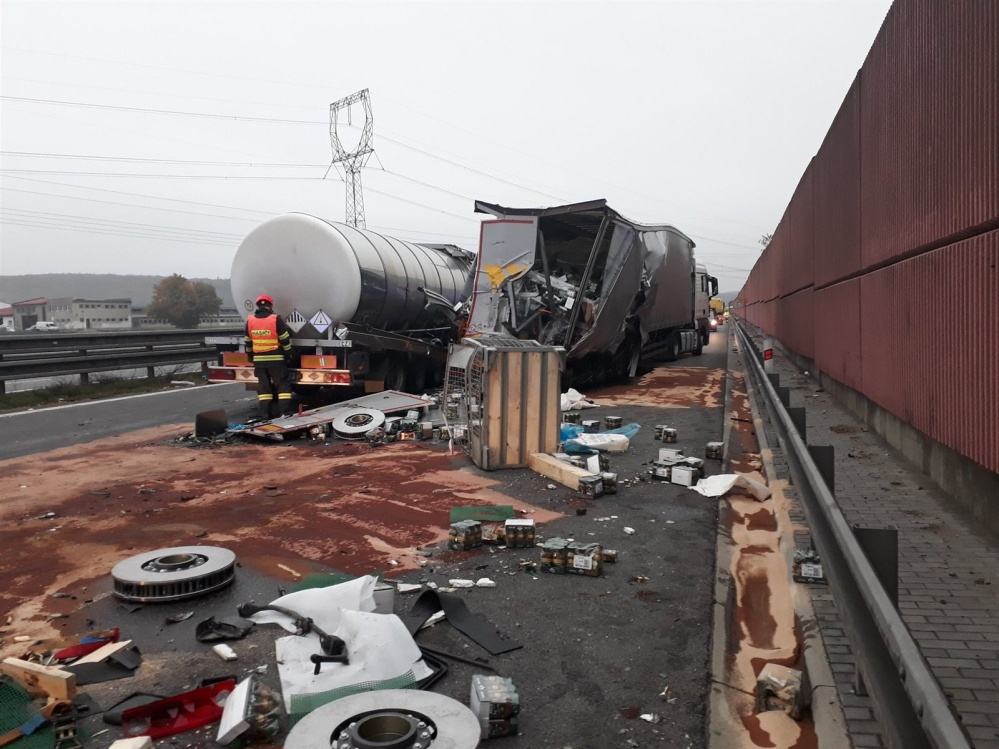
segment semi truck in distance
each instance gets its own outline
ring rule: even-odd
[[[694,242],[680,230],[668,224],[641,224],[627,219],[602,200],[545,208],[511,208],[477,201],[476,210],[494,217],[482,222],[479,248],[463,334],[469,336],[495,331],[562,347],[566,353],[566,375],[573,384],[593,383],[635,376],[642,362],[658,358],[672,360],[686,353],[699,356],[710,335],[708,297],[717,291],[717,283],[694,259]]]

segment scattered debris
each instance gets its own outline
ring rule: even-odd
[[[475,587],[482,588],[496,588],[496,582],[489,578],[484,577],[479,579],[475,583]]]
[[[122,729],[127,736],[138,736],[143,735],[157,739],[196,729],[216,722],[222,717],[222,708],[218,702],[224,694],[232,692],[236,684],[234,679],[226,679],[207,686],[123,711],[122,716]]]
[[[723,456],[724,446],[724,442],[716,441],[711,441],[706,444],[705,453],[705,458],[712,459],[721,460]]]
[[[276,566],[280,569],[290,574],[296,578],[300,578],[303,576],[298,572],[292,568],[280,563],[279,562]]]
[[[449,530],[448,549],[459,551],[466,551],[481,547],[483,540],[482,522],[478,520],[466,519],[451,523]]]
[[[235,579],[236,555],[227,549],[209,546],[183,546],[159,549],[139,554],[117,563],[111,571],[115,595],[125,600],[143,603],[158,601],[173,601],[200,596],[227,586]]]
[[[475,587],[475,583],[473,580],[465,579],[449,579],[449,585],[453,588],[459,589],[466,588],[470,588]]]
[[[826,584],[823,568],[818,553],[813,549],[795,549],[792,568],[792,576],[796,582],[812,584]]]
[[[220,643],[213,646],[212,651],[224,661],[236,661],[238,656],[235,651],[228,645],[224,643]]]
[[[644,584],[650,581],[649,577],[642,575],[634,575],[629,579],[629,583],[633,583]]]
[[[649,723],[656,724],[660,723],[663,719],[658,714],[652,713],[644,713],[639,715],[639,718],[644,721]]]
[[[518,717],[520,710],[520,700],[518,692],[511,679],[495,675],[473,674],[471,681],[470,700],[469,705],[479,722],[482,740],[517,734],[518,729]]]
[[[193,617],[195,612],[193,611],[186,612],[183,612],[172,615],[165,618],[165,624],[173,624],[182,622]]]
[[[630,535],[632,535],[636,533],[635,529],[631,527],[626,526],[622,529],[625,534]]]
[[[245,619],[233,617],[216,620],[213,616],[198,623],[195,633],[196,639],[200,642],[216,642],[230,640],[239,640],[246,636],[254,627],[254,622]]]
[[[761,712],[780,709],[796,720],[800,718],[802,712],[808,705],[809,689],[803,683],[805,677],[803,672],[775,663],[767,663],[757,678],[756,689],[756,711]]]
[[[689,488],[707,497],[721,497],[735,488],[747,489],[758,501],[764,501],[770,497],[771,493],[759,473],[749,474],[736,473],[734,474],[720,474],[701,479],[697,483]]]

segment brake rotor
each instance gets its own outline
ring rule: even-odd
[[[336,700],[312,711],[294,726],[285,741],[284,749],[474,749],[479,746],[480,730],[479,722],[471,710],[456,700],[436,693],[414,690],[378,690],[357,694]]]
[[[380,410],[361,408],[350,408],[334,418],[331,425],[337,435],[346,439],[362,439],[366,433],[375,428],[384,426],[386,415]]]
[[[114,594],[122,599],[144,603],[174,601],[202,595],[225,587],[234,581],[236,557],[234,553],[225,548],[206,546],[186,546],[160,549],[133,556],[116,564],[111,571]]]

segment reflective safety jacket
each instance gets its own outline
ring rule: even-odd
[[[280,316],[272,313],[257,312],[247,320],[245,341],[247,352],[254,363],[275,362],[284,360],[286,355],[291,352],[290,331]]]

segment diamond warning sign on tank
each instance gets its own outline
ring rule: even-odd
[[[324,311],[320,310],[308,320],[318,333],[322,334],[329,328],[332,323],[332,319]]]
[[[286,318],[285,322],[290,330],[297,334],[306,323],[307,321],[300,311],[296,309]]]

